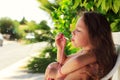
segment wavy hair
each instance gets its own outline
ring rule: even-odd
[[[93,47],[93,51],[92,49],[93,53],[97,56],[96,57],[99,67],[99,76],[100,78],[106,75],[113,67],[115,63],[116,59],[115,45],[114,45],[112,37],[110,25],[106,18],[105,17],[105,16],[99,13],[93,12],[86,12],[83,14],[83,18],[88,30],[90,41]]]

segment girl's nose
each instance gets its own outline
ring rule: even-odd
[[[76,30],[72,31],[72,35],[75,35],[75,31]]]

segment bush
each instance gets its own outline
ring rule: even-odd
[[[46,68],[47,68],[48,64],[50,64],[52,62],[56,61],[56,49],[55,49],[50,45],[49,45],[45,48],[44,49],[42,52],[40,51],[41,52],[38,56],[32,57],[29,61],[27,65],[27,68],[32,72],[36,72],[34,73],[38,72],[37,73],[39,72],[40,73],[44,73]]]
[[[0,19],[0,31],[1,33],[6,35],[10,35],[10,38],[8,39],[14,40],[15,39],[19,39],[20,37],[18,30],[19,22],[18,21],[14,21],[7,17],[4,17]]]
[[[28,69],[32,71],[30,72],[35,72],[44,73],[47,67],[50,63],[56,61],[54,59],[48,58],[43,58],[35,57],[30,60],[28,65],[27,66]]]

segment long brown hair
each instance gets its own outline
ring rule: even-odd
[[[99,66],[99,76],[100,78],[106,75],[113,67],[115,63],[116,59],[115,45],[114,45],[112,37],[110,25],[106,18],[102,14],[94,12],[86,12],[83,14],[83,18],[88,30],[89,34],[90,41],[92,45],[94,48],[93,47],[93,52],[96,56],[97,61]]]

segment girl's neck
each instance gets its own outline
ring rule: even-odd
[[[90,47],[85,47],[83,48],[82,49],[82,53],[85,54],[92,50],[94,48]]]
[[[82,48],[84,51],[88,51],[93,49],[92,45],[87,45],[89,46],[86,46]]]
[[[88,51],[92,49],[93,48],[82,48],[83,51]]]

